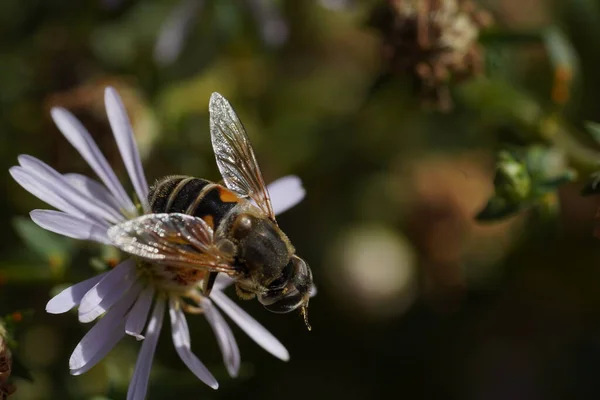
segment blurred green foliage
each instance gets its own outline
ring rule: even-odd
[[[448,87],[454,108],[444,113],[425,106],[415,91],[414,76],[389,70],[381,31],[368,25],[372,10],[385,0],[339,1],[348,6],[332,7],[333,1],[150,0],[44,1],[0,1],[0,167],[6,172],[20,154],[33,154],[61,172],[92,173],[51,122],[48,109],[63,105],[81,118],[123,181],[127,177],[106,120],[102,99],[105,85],[116,86],[128,109],[150,182],[168,174],[187,174],[219,181],[209,136],[207,107],[210,94],[217,90],[230,100],[246,126],[267,182],[286,174],[300,175],[308,192],[305,202],[280,217],[278,221],[313,270],[320,294],[310,302],[313,331],[307,334],[298,315],[272,315],[253,303],[241,304],[288,346],[292,360],[285,365],[263,352],[238,330],[234,330],[243,356],[239,379],[228,378],[213,336],[202,317],[189,319],[194,350],[222,384],[216,393],[196,380],[175,355],[165,328],[152,372],[149,397],[294,399],[343,397],[347,400],[396,396],[413,399],[596,399],[600,394],[596,372],[600,361],[600,250],[592,234],[598,199],[578,195],[586,183],[572,180],[596,172],[600,153],[598,127],[584,121],[600,121],[600,52],[600,8],[595,0],[480,1],[477,5],[490,11],[496,24],[480,32],[482,73]],[[78,323],[75,314],[47,315],[43,309],[50,296],[69,283],[86,279],[118,261],[118,252],[45,232],[27,219],[29,210],[47,207],[16,185],[7,174],[0,201],[1,244],[0,271],[0,316],[31,308],[35,314],[20,323],[15,351],[34,379],[32,383],[18,378],[15,399],[124,399],[140,344],[126,339],[99,365],[81,377],[68,376],[68,356],[89,327]],[[546,218],[530,218],[533,204],[542,205]],[[354,254],[367,255],[373,261],[352,262]],[[395,262],[399,270],[385,279]],[[586,192],[596,192],[596,178]],[[169,52],[157,47],[163,39]]]

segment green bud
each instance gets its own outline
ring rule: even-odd
[[[506,151],[499,152],[499,159],[496,165],[496,175],[494,181],[496,192],[496,196],[506,200],[509,203],[518,203],[524,201],[530,196],[532,186],[531,177],[525,163],[518,160]]]

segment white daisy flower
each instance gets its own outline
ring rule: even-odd
[[[128,258],[111,270],[67,288],[49,301],[46,307],[47,312],[57,314],[66,312],[77,306],[79,321],[89,323],[102,316],[77,345],[68,364],[73,375],[82,374],[98,363],[126,334],[143,341],[128,392],[127,400],[145,398],[153,358],[166,310],[169,314],[173,344],[181,359],[198,378],[214,389],[219,388],[216,379],[192,352],[190,338],[185,312],[203,313],[213,330],[230,376],[236,377],[240,364],[240,353],[232,331],[218,309],[226,314],[259,345],[279,359],[287,361],[289,357],[288,351],[274,336],[224,294],[222,290],[232,282],[230,278],[219,275],[209,299],[195,289],[187,293],[171,290],[154,275],[150,278],[147,271],[153,267]],[[65,109],[55,107],[51,112],[52,118],[65,137],[78,151],[94,171],[101,182],[78,174],[62,174],[36,158],[26,155],[18,156],[19,165],[10,168],[10,174],[23,188],[58,210],[33,210],[30,214],[33,221],[43,228],[71,238],[95,241],[104,244],[112,244],[106,232],[112,226],[150,211],[147,198],[149,189],[142,167],[130,122],[121,99],[112,87],[105,90],[105,104],[110,125],[139,202],[135,203],[128,195],[89,133],[77,119]],[[275,213],[281,213],[299,203],[305,194],[299,179],[293,175],[279,179],[268,186]]]

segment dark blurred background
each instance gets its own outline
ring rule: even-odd
[[[165,327],[153,367],[148,398],[297,400],[310,398],[487,399],[596,399],[600,397],[600,248],[593,234],[598,200],[579,194],[600,159],[600,149],[585,121],[600,121],[600,3],[595,0],[491,0],[476,2],[448,0],[308,0],[304,1],[236,0],[2,0],[0,4],[0,161],[5,178],[0,201],[0,312],[14,322],[15,355],[33,376],[33,382],[16,377],[14,399],[124,399],[139,345],[134,339],[124,341],[100,364],[79,378],[68,375],[68,356],[89,327],[78,323],[75,314],[46,315],[44,305],[60,288],[98,273],[115,254],[94,244],[75,241],[42,230],[28,220],[29,210],[46,207],[11,180],[7,172],[22,152],[40,158],[61,172],[93,173],[53,125],[48,112],[53,105],[67,107],[83,121],[123,180],[127,178],[105,116],[102,93],[107,84],[116,87],[127,105],[150,182],[167,174],[184,174],[219,180],[208,129],[208,98],[216,90],[230,100],[246,126],[267,182],[287,174],[300,175],[308,192],[305,201],[279,218],[279,223],[312,268],[319,291],[309,310],[313,331],[308,333],[299,315],[271,315],[254,301],[241,304],[288,347],[292,359],[285,364],[266,353],[235,327],[243,359],[239,379],[228,378],[213,335],[203,317],[189,318],[194,350],[222,384],[215,392],[196,379],[176,356]]]

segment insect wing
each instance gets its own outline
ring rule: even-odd
[[[235,112],[227,100],[217,93],[213,93],[209,104],[211,139],[218,167],[227,187],[241,196],[251,198],[269,218],[275,221],[275,216],[272,208],[271,201],[253,150],[246,132]]]
[[[147,261],[175,266],[201,268],[213,272],[223,272],[231,275],[236,271],[230,264],[231,258],[222,252],[214,242],[213,230],[201,219],[189,215],[177,213],[159,213],[146,215],[122,223],[112,227],[108,231],[108,235],[115,246],[128,253],[141,258]]]

